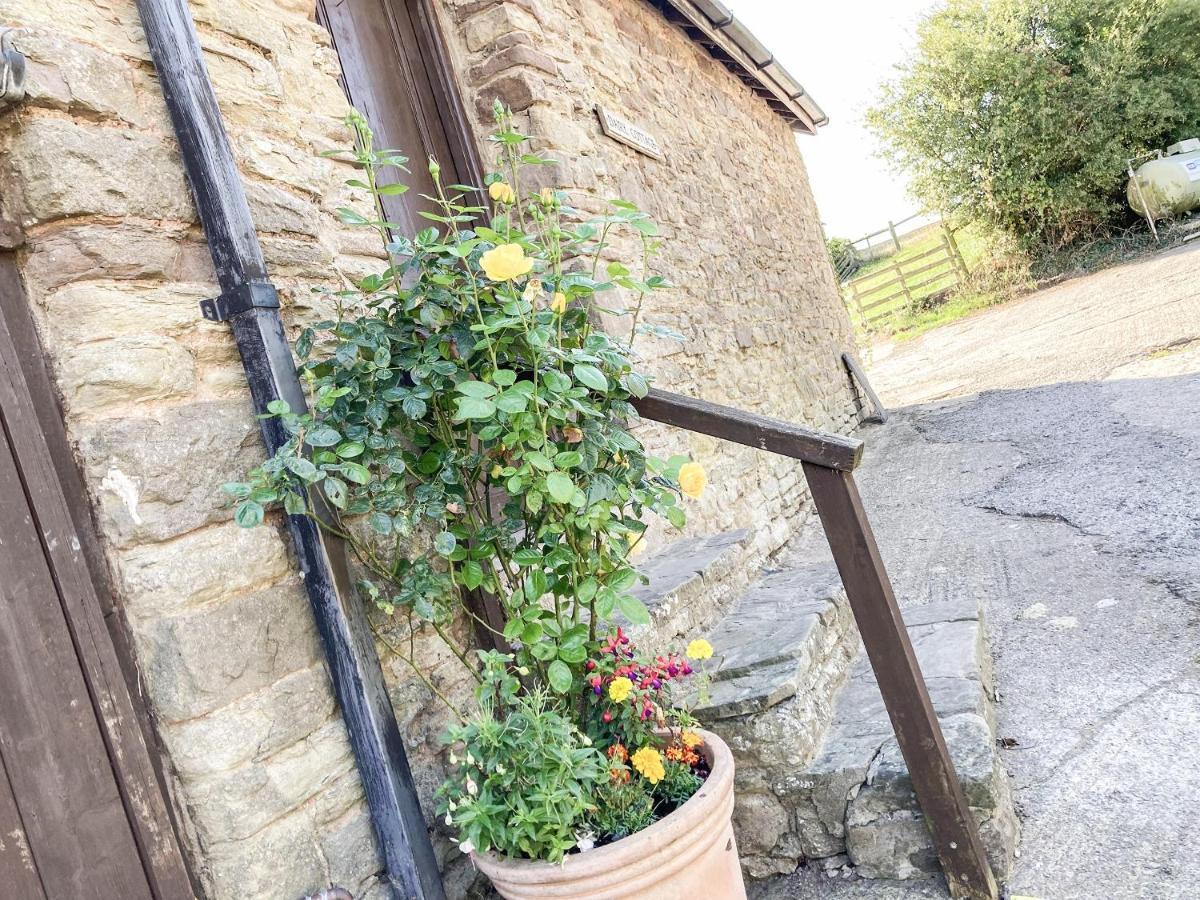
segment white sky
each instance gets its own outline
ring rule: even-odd
[[[864,113],[876,98],[879,84],[893,76],[893,69],[915,47],[915,25],[921,14],[936,5],[935,0],[724,0],[735,16],[744,22],[784,67],[803,85],[831,119],[815,136],[798,136],[827,235],[855,238],[919,211],[919,204],[907,195],[905,180],[874,154],[878,145],[863,124]]]

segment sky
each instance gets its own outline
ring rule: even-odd
[[[879,146],[863,123],[864,114],[878,94],[879,85],[893,76],[895,66],[905,59],[915,45],[915,26],[922,14],[936,6],[935,0],[843,0],[839,2],[809,2],[805,0],[725,0],[725,5],[743,22],[808,92],[831,119],[815,136],[797,136],[827,235],[854,239],[921,210],[919,203],[907,195],[905,179],[875,154]]]

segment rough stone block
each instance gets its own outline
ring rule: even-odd
[[[648,579],[647,583],[634,586],[633,593],[645,603],[651,614],[652,624],[644,631],[651,644],[665,646],[684,637],[692,638],[714,626],[719,615],[730,604],[747,582],[751,568],[746,559],[745,548],[749,535],[744,529],[713,535],[683,538],[670,544],[638,566],[640,572]]]
[[[197,717],[263,688],[292,673],[312,666],[321,658],[312,617],[300,585],[292,581],[262,591],[242,594],[218,603],[155,619],[130,618],[147,688],[160,717],[169,723]],[[224,559],[223,568],[228,571],[245,563],[235,553]]]
[[[142,617],[168,615],[258,587],[278,582],[293,571],[280,533],[272,527],[242,528],[230,522],[223,525],[197,530],[170,542],[137,546],[118,556],[118,566],[127,608],[132,615]]]
[[[122,408],[130,404],[183,397],[192,391],[195,385],[195,368],[193,358],[184,347],[170,338],[144,335],[135,335],[84,345],[65,357],[59,373],[60,385],[70,413],[76,416],[92,416],[110,407]]]
[[[198,323],[199,300],[214,296],[214,285],[185,283],[148,287],[144,285],[113,282],[84,282],[65,286],[43,299],[44,321],[52,341],[48,349],[59,355],[69,354],[75,347],[98,339],[138,334],[177,336],[204,326]]]
[[[266,758],[310,735],[335,713],[335,703],[324,665],[317,665],[284,677],[261,691],[241,697],[209,714],[165,727],[166,738],[175,768],[182,777],[189,779],[230,769],[241,764]]]
[[[165,136],[43,116],[29,118],[15,134],[7,152],[15,181],[12,202],[20,203],[17,214],[25,222],[46,221],[63,217],[88,215],[133,216],[191,222],[195,216],[175,144]]]
[[[503,36],[516,32],[524,32],[536,35],[541,35],[541,28],[535,17],[516,3],[498,3],[466,20],[461,31],[466,48],[473,52],[483,50]]]
[[[86,423],[77,427],[79,446],[89,477],[100,486],[100,507],[106,530],[120,547],[140,541],[168,539],[209,524],[231,522],[230,498],[221,491],[221,484],[238,479],[259,463],[264,456],[258,428],[247,400],[198,402],[166,409],[153,416],[122,418]],[[197,537],[197,547],[206,547],[206,537]],[[277,565],[267,569],[278,575]],[[251,559],[261,567],[263,559]]]
[[[15,38],[16,47],[27,56],[27,101],[33,104],[66,109],[72,112],[119,118],[135,125],[143,124],[146,118],[141,109],[135,86],[134,71],[124,59],[83,43],[67,39],[52,31],[41,29],[26,29]]]
[[[149,225],[126,221],[119,225],[92,223],[66,225],[52,232],[40,234],[29,242],[23,273],[31,292],[39,296],[70,282],[101,278],[142,278],[165,277],[180,251],[180,242],[184,240],[185,226]]]
[[[327,862],[322,852],[310,811],[301,809],[272,823],[247,839],[212,844],[205,847],[206,862],[214,885],[214,900],[269,900],[305,897],[329,885]]]
[[[333,718],[311,735],[265,759],[250,762],[236,768],[185,782],[193,809],[192,820],[205,842],[239,840],[249,837],[280,817],[294,810],[327,787],[335,785],[339,777],[354,768],[353,754],[340,718]]]

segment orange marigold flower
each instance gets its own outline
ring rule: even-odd
[[[627,762],[629,757],[628,752],[624,745],[618,742],[613,744],[608,748],[607,753],[610,759],[619,758],[621,762]]]

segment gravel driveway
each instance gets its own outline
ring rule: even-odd
[[[1000,698],[997,713],[1023,829],[1021,856],[1007,886],[1010,894],[1058,900],[1177,900],[1200,897],[1200,829],[1196,826],[1200,779],[1200,252],[1189,248],[1066,283],[878,352],[868,374],[894,413],[890,423],[863,431],[868,446],[860,478],[866,504],[902,604],[980,595],[984,600]],[[759,891],[762,898],[906,898],[947,896],[940,882],[884,883],[828,876],[810,868]]]
[[[1192,245],[1151,258],[1059,284],[1003,306],[993,308],[930,331],[910,341],[882,344],[865,353],[872,384],[887,406],[904,406],[989,390],[1031,387],[1067,382],[1100,380],[1118,373],[1125,365],[1140,365],[1157,354],[1171,355],[1184,350],[1193,361],[1200,352],[1200,241]]]

